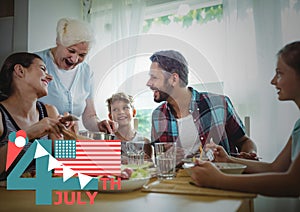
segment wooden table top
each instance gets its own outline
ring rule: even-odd
[[[8,190],[4,187],[0,187],[0,211],[39,211],[46,212],[60,209],[70,211],[120,211],[124,212],[128,211],[132,212],[139,211],[145,212],[149,211],[153,212],[166,211],[190,211],[194,210],[201,211],[220,211],[224,212],[229,211],[253,211],[253,199],[257,196],[254,194],[241,193],[214,189],[200,188],[189,184],[190,178],[183,172],[179,172],[176,178],[170,181],[160,181],[159,184],[152,182],[159,182],[155,179],[151,179],[148,188],[140,189],[134,191],[128,192],[105,193],[97,191],[52,191],[52,205],[36,205],[36,191],[32,190]],[[57,193],[63,194],[67,194],[67,203],[56,204],[59,198]],[[87,193],[95,194],[95,198],[91,203]],[[71,203],[71,195],[75,195],[75,201]]]
[[[84,191],[80,191],[81,198],[80,202],[87,204],[81,205],[76,203],[73,205],[60,204],[62,205],[35,205],[35,191],[26,190],[22,191],[6,190],[6,188],[0,188],[0,207],[1,211],[52,211],[60,209],[70,211],[132,211],[130,212],[141,211],[145,212],[148,211],[189,211],[193,210],[202,211],[215,211],[219,210],[223,212],[230,211],[253,211],[253,199],[249,198],[231,198],[208,196],[186,195],[155,193],[142,192],[141,190],[125,193],[98,193],[95,199],[94,204],[90,205],[89,199]],[[53,202],[57,201],[57,196],[54,190],[53,195]],[[67,192],[70,196],[71,191]]]

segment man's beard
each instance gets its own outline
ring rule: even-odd
[[[159,95],[158,98],[155,98],[154,96],[154,101],[157,103],[164,102],[162,101],[167,101],[168,97],[169,99],[169,94],[165,92],[157,90],[158,93],[159,91]]]
[[[154,89],[157,90],[155,91],[159,93],[157,100],[154,95],[154,101],[158,103],[165,101],[167,101],[168,100],[173,89],[173,87],[169,84],[168,83],[166,78],[164,85],[165,85],[164,91],[158,89]]]

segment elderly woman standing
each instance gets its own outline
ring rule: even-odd
[[[22,130],[26,131],[28,139],[31,141],[37,139],[62,139],[61,129],[64,128],[56,108],[51,105],[46,105],[39,101],[38,100],[39,98],[47,95],[48,91],[48,83],[52,80],[52,76],[47,73],[46,67],[42,59],[38,55],[24,52],[10,55],[5,61],[0,72],[0,154],[0,173],[2,178],[5,177],[5,168],[7,153],[8,137],[11,132]],[[25,152],[31,144],[29,141],[24,147]]]
[[[113,121],[107,120],[100,121],[97,116],[94,104],[93,73],[90,69],[89,65],[84,61],[94,41],[94,36],[91,28],[87,23],[73,19],[61,18],[57,24],[57,30],[56,47],[37,52],[43,59],[49,72],[53,76],[53,80],[49,85],[49,94],[41,99],[42,102],[49,103],[56,106],[60,114],[69,113],[82,117],[83,124],[85,128],[91,131],[102,131],[111,133],[116,130],[117,126]]]

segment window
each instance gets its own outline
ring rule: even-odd
[[[201,7],[204,5],[195,5],[192,7],[196,9],[191,9],[190,5],[186,4],[180,4],[177,10],[171,13],[171,11],[167,12],[166,11],[163,13],[170,13],[165,15],[160,16],[156,16],[153,14],[149,15],[149,18],[145,19],[143,27],[143,32],[146,33],[150,31],[155,30],[154,28],[160,27],[162,25],[168,26],[169,29],[173,30],[176,28],[181,30],[187,28],[192,27],[198,24],[199,25],[207,23],[211,21],[216,21],[214,20],[220,21],[222,20],[223,12],[223,5],[221,4],[211,6]],[[196,8],[200,6],[200,8]]]
[[[137,40],[135,38],[136,34],[131,35],[130,32],[137,29],[130,30],[130,18],[135,11],[130,16],[130,9],[134,9],[134,0],[125,2],[124,16],[127,22],[122,19],[114,20],[113,7],[106,4],[102,9],[98,6],[96,10],[98,23],[97,27],[98,33],[102,43],[102,47],[97,48],[102,50],[96,54],[91,63],[96,71],[100,69],[106,70],[106,72],[96,73],[97,90],[95,102],[97,106],[97,113],[102,117],[107,117],[107,110],[103,101],[116,92],[122,91],[134,96],[135,100],[135,106],[137,110],[137,117],[139,121],[138,131],[144,135],[150,138],[151,122],[151,111],[159,105],[153,101],[153,92],[146,85],[150,63],[149,58],[154,51],[165,49],[174,49],[180,51],[186,58],[190,65],[189,85],[198,88],[199,86],[206,91],[217,91],[219,94],[223,92],[220,76],[217,69],[222,66],[222,52],[217,48],[222,48],[222,40],[217,35],[223,33],[223,10],[222,1],[193,0],[185,1],[183,5],[181,1],[152,0],[146,1],[145,7],[141,11],[143,19],[139,31]],[[124,23],[129,27],[127,30],[121,30],[121,25],[117,31],[113,31],[114,25]],[[111,38],[107,46],[103,43]],[[120,35],[117,41],[115,39],[116,34]],[[110,65],[105,65],[106,61],[110,61]],[[217,44],[212,46],[210,42]]]
[[[210,6],[206,6],[202,4],[195,4],[190,6],[186,4],[178,6],[178,3],[176,3],[175,8],[171,5],[166,5],[167,9],[162,12],[158,12],[154,15],[155,9],[151,9],[147,10],[149,15],[145,18],[143,26],[143,33],[174,33],[174,32],[190,34],[202,28],[204,24],[208,24],[213,21],[218,23],[222,21],[223,13],[223,8],[222,4],[219,4]],[[135,97],[135,102],[140,102],[145,103],[144,105],[142,104],[137,105],[138,110],[137,115],[139,122],[138,128],[139,132],[148,137],[151,133],[151,115],[154,108],[158,106],[158,104],[146,104],[150,102],[148,101],[153,101],[152,91],[149,91],[136,96]],[[214,92],[219,93],[223,93],[223,82],[217,83],[213,82],[204,84],[199,84],[199,82],[194,81],[192,76],[189,81],[193,81],[192,86],[196,89]]]

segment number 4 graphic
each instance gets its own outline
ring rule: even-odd
[[[52,205],[52,190],[81,190],[80,184],[78,178],[71,178],[64,182],[62,177],[52,177],[52,171],[48,171],[49,156],[47,155],[36,159],[36,178],[21,178],[21,176],[32,160],[33,162],[38,142],[47,151],[51,154],[52,152],[52,140],[39,140],[32,143],[15,167],[7,177],[7,190],[36,190],[36,205]],[[85,186],[83,190],[98,190],[98,181],[95,177]]]

